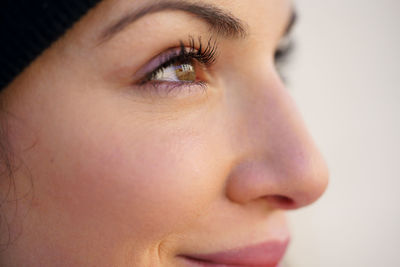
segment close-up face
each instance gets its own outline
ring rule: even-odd
[[[289,0],[203,0],[199,1],[105,0],[92,9],[9,85],[2,94],[4,114],[0,115],[7,130],[7,142],[15,166],[11,177],[1,178],[0,195],[7,200],[0,210],[9,227],[1,227],[0,240],[9,243],[1,256],[4,266],[257,266],[273,267],[279,264],[290,238],[284,211],[309,205],[319,198],[326,188],[328,175],[325,163],[307,131],[278,70],[279,55],[285,52],[281,45],[294,22],[294,6]]]

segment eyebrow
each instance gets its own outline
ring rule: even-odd
[[[111,39],[120,32],[124,30],[125,28],[141,18],[147,15],[162,11],[183,11],[193,15],[198,18],[206,22],[210,26],[211,30],[224,37],[245,38],[248,34],[244,23],[230,13],[210,4],[195,3],[191,3],[183,1],[167,1],[165,2],[152,4],[133,11],[124,16],[106,28],[100,35],[100,44]]]

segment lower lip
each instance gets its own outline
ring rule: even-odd
[[[269,242],[249,247],[236,249],[224,252],[205,255],[199,255],[181,256],[184,260],[187,267],[258,267],[279,267],[279,263],[283,257],[289,242],[288,240],[284,242]]]
[[[185,256],[185,267],[280,267],[282,266],[278,263],[279,264],[272,264],[250,265],[242,265],[234,264],[236,265],[224,264],[214,263],[201,261],[193,259],[187,258]]]

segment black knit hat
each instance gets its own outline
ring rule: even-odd
[[[0,91],[6,86],[34,60],[38,56],[55,41],[60,37],[91,8],[102,0],[0,0]]]

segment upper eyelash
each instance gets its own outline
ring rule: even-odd
[[[275,62],[278,64],[285,64],[294,52],[296,47],[296,44],[294,40],[290,38],[287,40],[287,44],[282,47],[284,48],[279,48],[275,51],[274,58]]]
[[[217,56],[217,42],[211,38],[208,41],[206,46],[203,45],[201,37],[198,38],[198,48],[196,48],[196,43],[194,37],[189,37],[189,46],[185,46],[184,42],[180,40],[180,49],[178,53],[174,53],[166,55],[161,61],[162,63],[160,65],[145,76],[141,83],[143,84],[153,79],[157,73],[159,71],[172,65],[177,62],[186,63],[190,63],[194,59],[205,66],[208,67],[215,63]]]
[[[193,38],[194,37],[190,37],[190,47],[189,54],[203,64],[207,66],[211,65],[215,62],[216,58],[217,50],[217,41],[211,38],[208,40],[206,48],[204,50],[203,47],[201,38],[200,36],[198,40],[199,42],[199,47],[197,50],[195,47],[195,42]],[[181,52],[185,51],[184,45],[181,41]]]

